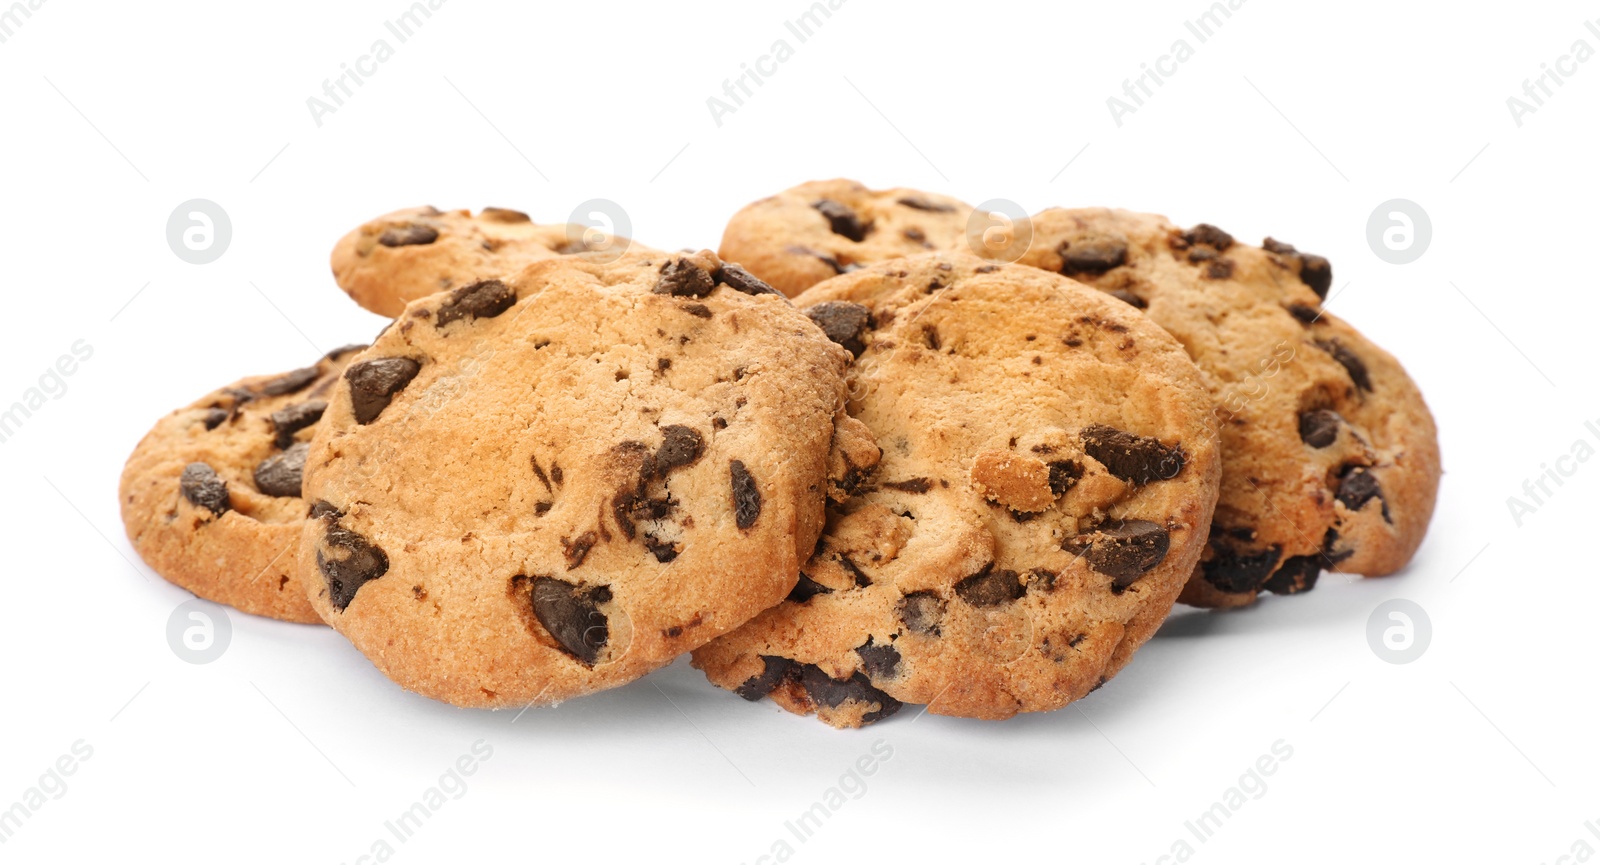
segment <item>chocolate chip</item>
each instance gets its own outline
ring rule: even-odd
[[[795,586],[785,599],[797,603],[804,603],[818,594],[828,594],[833,593],[831,589],[815,581],[802,571]]]
[[[1061,273],[1070,277],[1082,274],[1099,275],[1126,263],[1127,243],[1121,239],[1106,237],[1094,237],[1065,242],[1059,247],[1058,252],[1062,259]]]
[[[716,281],[739,292],[751,295],[773,294],[782,297],[783,294],[739,265],[732,263],[725,263],[716,274]]]
[[[994,570],[994,563],[990,562],[978,573],[963,579],[955,584],[955,591],[962,600],[972,605],[981,607],[994,606],[1021,598],[1025,592],[1025,587],[1022,583],[1017,572],[1010,570]]]
[[[570,541],[566,537],[561,538],[568,571],[575,569],[581,565],[589,552],[598,541],[597,533],[591,530],[584,532]]]
[[[434,325],[441,328],[451,322],[463,319],[494,318],[511,308],[517,301],[516,291],[499,279],[487,279],[453,290],[446,302],[439,307]]]
[[[1083,476],[1083,468],[1079,463],[1069,460],[1051,462],[1047,464],[1049,473],[1048,483],[1053,495],[1059,497],[1072,487]]]
[[[512,209],[496,207],[484,207],[479,214],[479,218],[489,221],[504,223],[528,223],[532,221],[528,214]]]
[[[927,478],[915,478],[907,480],[882,483],[885,488],[916,494],[923,494],[931,490],[931,481]]]
[[[945,614],[946,602],[933,591],[923,590],[905,594],[897,606],[897,615],[909,630],[916,633],[934,636],[940,636],[940,626]]]
[[[1113,475],[1125,481],[1138,485],[1176,477],[1183,468],[1185,455],[1181,446],[1175,445],[1169,448],[1154,438],[1141,436],[1103,425],[1093,425],[1082,430],[1080,437],[1086,453],[1101,463]]]
[[[1276,240],[1270,236],[1263,239],[1262,246],[1266,251],[1279,254],[1292,255],[1296,253],[1296,247],[1290,244]]]
[[[1233,245],[1234,239],[1230,234],[1213,225],[1203,223],[1197,225],[1184,233],[1183,238],[1191,244],[1201,244],[1210,246],[1219,251],[1224,251]]]
[[[737,527],[741,529],[748,529],[753,526],[761,513],[762,499],[757,483],[740,460],[731,460],[730,465],[731,488]]]
[[[840,554],[835,557],[837,563],[852,576],[855,586],[859,588],[863,588],[872,585],[872,581],[847,555]]]
[[[1227,279],[1232,277],[1236,266],[1232,260],[1220,258],[1207,263],[1204,272],[1205,278],[1214,280]]]
[[[871,226],[871,221],[863,223],[854,210],[843,204],[832,200],[824,199],[816,202],[811,205],[828,220],[831,231],[856,242],[863,241]]]
[[[323,360],[331,360],[336,359],[346,354],[362,351],[369,347],[367,344],[349,344],[333,349],[323,356]]]
[[[1321,409],[1302,413],[1299,418],[1299,432],[1303,442],[1315,448],[1324,448],[1334,443],[1337,439],[1342,417],[1332,410]]]
[[[260,393],[266,396],[278,396],[296,392],[303,389],[312,383],[319,375],[319,367],[311,366],[290,372],[269,381],[261,386]]]
[[[1127,289],[1118,288],[1106,292],[1110,295],[1122,301],[1139,309],[1147,309],[1147,302],[1142,298]]]
[[[658,563],[666,564],[674,560],[680,552],[677,545],[663,541],[647,533],[643,541],[646,548],[656,559]]]
[[[1287,595],[1308,591],[1314,587],[1322,569],[1322,560],[1320,556],[1296,556],[1287,558],[1272,576],[1263,582],[1261,588],[1276,594]]]
[[[1320,298],[1326,299],[1332,280],[1331,264],[1325,257],[1317,255],[1304,255],[1301,259],[1300,279]]]
[[[695,302],[691,302],[680,305],[680,309],[696,317],[704,319],[711,319],[713,315],[712,311],[708,307],[703,304]]]
[[[734,690],[736,694],[748,701],[758,701],[769,694],[785,679],[797,672],[795,661],[779,657],[763,655],[759,658],[763,663],[763,672],[748,679]]]
[[[702,436],[697,430],[681,425],[670,425],[662,428],[664,440],[654,457],[654,466],[657,473],[663,477],[669,472],[680,467],[691,464],[700,457],[703,446]]]
[[[206,431],[210,431],[215,429],[229,418],[229,412],[220,408],[209,408],[204,418],[204,423]]]
[[[1309,326],[1315,323],[1321,316],[1321,311],[1315,308],[1299,304],[1292,304],[1287,307],[1287,311],[1297,320],[1303,325]]]
[[[902,703],[873,686],[866,676],[858,672],[845,680],[835,680],[817,665],[807,664],[802,667],[801,684],[814,704],[829,708],[836,708],[847,702],[876,703],[879,708],[864,715],[861,719],[862,724],[869,724],[895,713],[901,708]]]
[[[420,363],[414,359],[402,357],[390,357],[364,361],[353,365],[346,370],[344,377],[350,385],[353,414],[358,424],[370,424],[390,405],[394,395],[408,385],[420,370]]]
[[[1213,559],[1201,563],[1203,578],[1221,592],[1236,594],[1256,591],[1273,571],[1279,560],[1282,548],[1275,546],[1252,552],[1242,551],[1213,542]]]
[[[914,227],[903,229],[902,236],[908,240],[926,246],[926,235],[921,229]]]
[[[1344,367],[1354,383],[1361,390],[1370,392],[1372,388],[1370,377],[1363,361],[1347,348],[1337,341],[1329,340],[1316,342],[1317,346],[1325,351]]]
[[[185,467],[180,478],[180,491],[184,498],[194,506],[204,508],[219,516],[229,510],[231,506],[226,484],[209,465],[201,462],[192,462]]]
[[[891,644],[874,645],[874,638],[870,635],[865,643],[854,650],[861,660],[864,670],[871,679],[894,678],[902,655]]]
[[[439,236],[439,231],[431,226],[420,224],[408,224],[408,225],[387,228],[379,237],[379,243],[387,247],[396,247],[412,245],[425,245],[433,243]]]
[[[258,490],[264,494],[279,497],[300,497],[303,474],[309,443],[301,442],[293,445],[281,453],[269,457],[261,462],[254,471],[254,479]]]
[[[1155,522],[1133,519],[1123,520],[1113,519],[1103,523],[1091,532],[1077,536],[1063,544],[1063,549],[1082,556],[1092,569],[1113,578],[1112,593],[1120,594],[1146,573],[1160,564],[1168,553],[1170,540],[1168,530]]]
[[[652,290],[657,294],[665,294],[677,297],[691,297],[702,298],[710,294],[717,286],[711,274],[689,261],[681,259],[672,259],[665,262],[660,269],[658,278]]]
[[[269,419],[275,434],[275,444],[281,449],[286,449],[294,443],[294,436],[296,432],[318,422],[327,408],[327,402],[320,400],[312,400],[289,406],[271,413]]]
[[[1336,499],[1352,511],[1360,511],[1371,499],[1378,498],[1383,505],[1383,517],[1388,520],[1387,504],[1378,481],[1367,467],[1354,465],[1346,467],[1341,477]]]
[[[897,204],[926,212],[955,212],[955,206],[933,201],[923,196],[910,195],[897,199]]]
[[[341,525],[342,512],[323,500],[311,508],[311,517],[322,520],[324,524],[323,544],[330,549],[344,552],[341,558],[332,558],[319,548],[316,554],[317,564],[327,583],[330,601],[337,611],[343,612],[363,585],[384,575],[390,565],[384,551],[371,543],[363,536]]]
[[[806,315],[821,328],[829,339],[858,357],[865,349],[863,335],[871,325],[871,311],[863,305],[846,301],[826,301],[805,309]]]
[[[613,598],[608,586],[583,587],[550,577],[538,576],[532,582],[531,601],[534,614],[540,623],[565,651],[591,667],[609,639],[608,619],[597,607]]]

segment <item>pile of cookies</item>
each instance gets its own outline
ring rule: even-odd
[[[1223,608],[1312,588],[1323,569],[1377,576],[1399,570],[1418,547],[1432,513],[1440,470],[1435,424],[1400,363],[1321,307],[1333,277],[1327,260],[1270,238],[1255,248],[1208,224],[1182,229],[1157,216],[1105,209],[1051,209],[998,233],[967,204],[938,194],[838,181],[809,183],[748,205],[729,221],[719,251],[667,253],[579,226],[540,225],[516,210],[403,210],[362,225],[337,243],[331,259],[336,282],[363,307],[394,319],[370,346],[339,348],[302,370],[241,380],[168,415],[137,446],[121,478],[121,509],[131,543],[156,572],[201,596],[257,615],[331,625],[401,687],[462,707],[550,704],[631,681],[687,652],[714,685],[846,728],[869,724],[913,702],[941,714],[992,719],[1061,707],[1099,687],[1155,632],[1176,602]]]

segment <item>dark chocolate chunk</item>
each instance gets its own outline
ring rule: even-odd
[[[1258,590],[1264,581],[1273,571],[1281,555],[1281,548],[1275,545],[1259,551],[1243,551],[1213,542],[1214,558],[1201,563],[1203,578],[1220,591],[1231,594],[1246,593]]]
[[[420,224],[410,224],[403,226],[388,227],[379,237],[379,243],[387,247],[396,247],[412,245],[425,245],[433,243],[439,236],[439,231],[431,226]]]
[[[1321,310],[1303,305],[1299,304],[1292,304],[1287,307],[1287,311],[1297,320],[1303,325],[1309,326],[1315,323],[1321,316]]]
[[[335,558],[319,548],[316,554],[317,565],[327,584],[331,603],[337,611],[344,612],[362,586],[386,574],[389,564],[387,557],[382,549],[372,544],[363,536],[341,525],[342,512],[326,502],[318,502],[311,508],[310,517],[320,519],[324,522],[323,545],[332,551],[342,552],[343,556]]]
[[[1387,505],[1378,480],[1367,467],[1355,465],[1345,467],[1342,473],[1336,499],[1352,511],[1360,511],[1371,499],[1378,498],[1383,505],[1383,516],[1388,521]]]
[[[1098,275],[1126,263],[1127,245],[1123,239],[1107,237],[1090,237],[1063,243],[1057,252],[1062,258],[1061,274],[1072,276],[1083,274]]]
[[[748,529],[755,524],[761,512],[762,498],[757,483],[740,460],[731,460],[730,465],[731,489],[737,528]]]
[[[1058,497],[1062,495],[1074,485],[1083,476],[1083,468],[1079,463],[1069,460],[1062,460],[1048,463],[1049,476],[1048,481],[1052,494]]]
[[[1262,246],[1266,251],[1279,254],[1292,255],[1296,253],[1296,248],[1291,244],[1279,241],[1269,236],[1263,240]]]
[[[795,586],[788,595],[786,600],[797,603],[802,603],[819,594],[826,594],[833,593],[831,589],[815,581],[802,571]]]
[[[834,708],[851,701],[878,705],[879,709],[866,713],[861,720],[863,725],[872,723],[897,712],[901,707],[902,703],[873,686],[866,676],[858,672],[846,680],[836,680],[816,665],[807,664],[802,667],[801,684],[812,701],[819,706]]]
[[[1146,309],[1148,305],[1145,300],[1127,289],[1118,288],[1106,292],[1114,297],[1139,309]]]
[[[394,395],[407,386],[420,370],[420,363],[414,359],[402,357],[390,357],[364,361],[350,366],[343,375],[350,385],[353,414],[358,424],[370,424],[390,405]]]
[[[209,408],[204,418],[204,424],[207,432],[215,429],[229,418],[229,412],[221,408]]]
[[[785,679],[797,672],[795,662],[781,657],[762,655],[759,659],[764,663],[763,672],[747,680],[734,690],[737,695],[748,701],[758,701],[769,694]]]
[[[275,444],[282,449],[286,449],[294,443],[294,436],[296,432],[312,425],[319,421],[328,406],[324,400],[312,400],[289,406],[271,413],[269,419],[275,433]]]
[[[897,204],[926,212],[954,212],[955,206],[933,201],[923,196],[911,195],[897,199]]]
[[[550,577],[538,576],[533,579],[531,597],[533,612],[540,623],[565,651],[587,665],[592,666],[609,639],[608,619],[597,607],[613,598],[608,586],[583,587]]]
[[[1119,595],[1146,573],[1160,564],[1168,553],[1170,540],[1168,530],[1155,522],[1133,519],[1111,519],[1089,532],[1068,540],[1062,547],[1067,551],[1082,556],[1092,569],[1113,578],[1111,590]]]
[[[264,494],[279,497],[297,497],[301,495],[302,479],[309,443],[301,442],[292,445],[284,451],[264,459],[254,470],[254,479],[258,490]]]
[[[905,594],[897,606],[897,615],[911,632],[934,636],[940,636],[940,626],[945,614],[946,602],[933,591],[923,590]]]
[[[1324,448],[1334,443],[1337,439],[1342,420],[1340,415],[1331,410],[1319,409],[1301,414],[1299,418],[1299,433],[1304,443],[1315,448]]]
[[[1233,276],[1235,265],[1232,260],[1220,258],[1207,263],[1203,274],[1205,278],[1215,280],[1228,279]]]
[[[716,287],[716,283],[711,274],[689,261],[681,259],[670,259],[662,265],[653,292],[678,297],[689,297],[702,298],[710,294]]]
[[[811,205],[828,220],[831,231],[856,242],[863,241],[871,226],[871,221],[863,223],[854,210],[843,204],[832,200],[822,199]]]
[[[805,309],[806,315],[823,330],[829,339],[858,357],[865,349],[863,336],[871,324],[871,312],[866,306],[846,301],[826,301]]]
[[[570,541],[566,537],[561,538],[568,571],[575,569],[581,565],[589,552],[598,541],[598,537],[595,531],[591,530],[582,533]]]
[[[1219,251],[1224,251],[1233,245],[1234,239],[1230,234],[1213,225],[1201,223],[1184,233],[1183,238],[1191,244],[1212,246]]]
[[[494,318],[516,305],[517,297],[515,290],[499,279],[487,279],[453,290],[446,302],[439,307],[434,325],[441,328],[451,322],[463,319]]]
[[[229,510],[231,506],[226,484],[209,465],[201,462],[192,462],[185,467],[180,478],[180,491],[184,498],[196,507],[204,508],[219,516]]]
[[[1168,448],[1155,438],[1141,436],[1103,425],[1093,425],[1082,430],[1080,436],[1085,452],[1103,465],[1112,475],[1136,485],[1142,485],[1152,481],[1170,479],[1177,476],[1183,467],[1186,457],[1180,444]]]
[[[690,302],[681,305],[680,309],[696,317],[707,319],[711,319],[713,315],[712,311],[705,305],[697,302]]]
[[[660,476],[664,476],[669,472],[680,467],[694,463],[701,455],[703,444],[702,436],[697,430],[681,425],[670,425],[662,428],[664,440],[654,457],[654,469]]]
[[[1284,595],[1295,594],[1311,590],[1315,585],[1322,569],[1322,557],[1315,555],[1290,557],[1285,559],[1272,576],[1263,582],[1261,588],[1274,593]]]
[[[656,537],[647,533],[643,538],[643,542],[646,548],[656,559],[658,563],[666,564],[674,560],[679,555],[679,549],[677,545],[663,541]]]
[[[979,607],[994,606],[1020,598],[1025,594],[1025,587],[1016,571],[995,569],[991,561],[979,572],[954,584],[956,593],[965,602]]]
[[[739,292],[751,295],[773,294],[782,297],[783,294],[739,265],[732,263],[725,263],[717,273],[715,278],[718,283],[725,285]]]
[[[479,218],[489,221],[504,223],[532,223],[531,217],[526,213],[512,209],[496,207],[484,207],[479,214]]]
[[[863,588],[872,585],[872,580],[847,556],[839,553],[835,558],[838,564],[852,576],[855,586],[859,588]]]
[[[1360,390],[1370,392],[1372,388],[1370,377],[1363,361],[1347,348],[1337,341],[1329,340],[1316,342],[1317,346],[1326,352],[1345,368],[1351,379]]]
[[[875,645],[873,636],[869,636],[865,644],[854,649],[858,656],[867,675],[873,679],[894,678],[902,655],[890,644]]]
[[[908,480],[882,483],[883,487],[909,493],[920,494],[928,492],[931,488],[931,481],[927,478],[913,478]]]
[[[319,375],[319,367],[313,366],[292,371],[269,381],[262,385],[260,389],[261,394],[267,396],[278,396],[296,392],[310,385]]]
[[[1302,255],[1301,260],[1300,279],[1320,298],[1326,299],[1332,280],[1331,264],[1325,257],[1318,255]]]
[[[348,344],[333,349],[323,356],[323,360],[329,360],[336,359],[346,354],[352,353],[364,350],[370,346],[364,344]]]

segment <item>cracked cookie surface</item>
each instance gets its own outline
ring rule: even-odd
[[[567,255],[612,260],[624,250],[654,252],[648,248],[588,227],[563,224],[535,224],[527,214],[505,208],[487,207],[475,215],[468,210],[441,211],[431,206],[398,210],[365,223],[342,237],[331,252],[330,263],[337,284],[364,309],[393,318],[412,300],[484,279],[512,274],[533,262]]]
[[[503,707],[550,703],[630,681],[740,624],[788,594],[823,525],[823,500],[849,467],[869,462],[857,428],[843,415],[845,352],[833,344],[778,292],[705,251],[694,255],[630,255],[608,265],[568,258],[537,263],[510,277],[484,280],[414,303],[350,368],[332,394],[322,428],[309,453],[307,498],[314,506],[299,555],[315,610],[400,686],[460,706]]]
[[[791,297],[819,282],[862,265],[935,250],[954,250],[961,246],[973,207],[950,197],[908,189],[872,190],[854,181],[841,179],[809,182],[749,204],[733,216],[726,227],[718,254],[725,260],[738,263]]]
[[[887,261],[819,284],[795,301],[831,338],[851,351],[849,414],[874,435],[882,457],[852,484],[852,496],[829,506],[826,530],[787,600],[694,652],[693,661],[713,683],[753,700],[769,696],[785,708],[843,728],[870,723],[914,702],[936,713],[989,719],[1058,708],[1090,692],[1118,671],[1161,623],[1201,554],[1217,488],[1220,458],[1205,421],[1211,407],[1196,370],[1178,343],[1125,304],[1070,280],[1021,265],[1000,265],[952,252]]]
[[[254,614],[298,622],[321,622],[307,600],[297,566],[297,550],[309,507],[300,496],[307,445],[325,408],[329,392],[361,345],[339,349],[310,366],[279,375],[246,378],[173,412],[156,424],[130,455],[120,481],[119,497],[124,527],[135,550],[159,575],[199,596]]]
[[[1248,604],[1262,591],[1292,594],[1312,588],[1323,569],[1370,575],[1388,574],[1404,566],[1423,539],[1435,502],[1441,470],[1436,426],[1417,387],[1394,358],[1321,306],[1333,281],[1329,261],[1268,237],[1259,248],[1238,242],[1224,230],[1204,223],[1184,231],[1160,216],[1110,209],[1049,209],[1032,217],[1033,245],[1019,262],[1080,279],[1136,307],[1182,342],[1199,368],[1216,405],[1212,420],[1223,449],[1222,486],[1208,548],[1181,601],[1214,608]]]

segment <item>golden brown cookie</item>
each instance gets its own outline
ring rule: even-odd
[[[317,612],[400,686],[459,706],[500,707],[550,703],[626,683],[734,627],[786,596],[821,529],[831,461],[847,469],[861,448],[858,429],[845,423],[835,448],[848,357],[775,290],[707,252],[692,255],[630,255],[610,265],[565,258],[536,263],[511,278],[487,280],[415,302],[348,370],[329,398],[329,408],[309,454],[306,497],[314,504],[299,558]]]
[[[839,179],[809,182],[752,203],[736,213],[726,226],[719,253],[724,260],[738,263],[791,297],[815,284],[858,266],[933,250],[962,249],[972,207],[953,198],[911,189],[872,190],[854,181]]]
[[[996,265],[960,252],[887,261],[820,283],[795,301],[834,340],[852,352],[849,413],[872,433],[883,452],[874,471],[856,475],[852,498],[829,507],[827,529],[787,600],[732,633],[695,651],[693,659],[713,683],[753,700],[769,695],[786,709],[841,727],[869,724],[909,703],[927,704],[934,713],[990,719],[1058,708],[1087,694],[1121,669],[1163,621],[1203,550],[1218,485],[1219,455],[1207,423],[1211,407],[1197,371],[1178,343],[1129,306],[1070,280],[1020,265]]]
[[[1268,237],[1260,248],[1240,243],[1218,227],[1203,224],[1184,231],[1160,216],[1097,208],[1047,210],[1033,217],[1033,244],[1020,262],[1088,282],[1141,309],[1187,348],[1217,405],[1213,420],[1224,451],[1222,487],[1209,546],[1181,601],[1203,606],[1234,606],[1251,602],[1260,590],[1291,594],[1312,588],[1321,569],[1371,575],[1389,574],[1405,565],[1421,542],[1432,514],[1441,470],[1435,424],[1416,386],[1394,358],[1320,306],[1333,280],[1329,261]]]
[[[297,550],[309,507],[300,496],[308,441],[326,405],[328,393],[360,346],[349,346],[332,352],[312,366],[279,375],[248,378],[213,393],[161,420],[141,441],[127,461],[118,493],[126,532],[136,552],[162,577],[202,597],[257,615],[299,622],[321,622],[307,600],[297,566]]]
[[[649,248],[586,226],[560,224],[536,225],[526,213],[488,206],[474,216],[469,210],[441,211],[430,206],[396,211],[368,222],[342,237],[331,254],[331,266],[337,284],[362,307],[384,316],[397,317],[408,301],[487,278],[514,273],[534,261],[573,255],[613,260],[628,250],[651,252]]]

